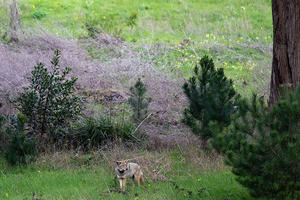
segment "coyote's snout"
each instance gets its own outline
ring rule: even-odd
[[[135,179],[139,186],[142,182],[143,184],[143,173],[139,165],[135,163],[131,163],[127,161],[129,160],[122,160],[120,161],[116,161],[117,165],[117,166],[115,169],[116,174],[118,179],[119,179],[120,187],[123,190],[125,190],[126,184],[126,179],[130,178],[133,180]]]

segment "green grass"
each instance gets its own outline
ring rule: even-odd
[[[246,190],[235,181],[233,174],[226,170],[224,171],[196,173],[185,172],[183,167],[173,168],[176,170],[170,178],[171,181],[147,181],[141,188],[129,182],[126,193],[121,193],[117,192],[119,184],[114,181],[114,176],[111,170],[102,165],[90,167],[79,167],[64,169],[57,169],[34,166],[24,167],[6,168],[2,163],[0,173],[0,199],[9,199],[18,200],[31,199],[33,192],[42,199],[52,200],[53,199],[137,199],[163,199],[218,199],[222,200],[227,199],[234,200],[247,199],[251,199]],[[109,193],[110,189],[114,192]]]
[[[105,0],[101,1],[91,0],[21,0],[22,17],[23,21],[27,26],[31,26],[34,19],[37,19],[42,26],[47,27],[54,33],[63,34],[68,34],[74,37],[80,37],[86,34],[85,23],[90,23],[112,34],[117,34],[122,37],[127,41],[156,42],[168,42],[172,43],[181,41],[185,38],[190,38],[197,41],[203,41],[207,40],[225,42],[234,41],[238,43],[249,42],[254,42],[268,44],[272,41],[272,31],[271,4],[271,0],[162,0]],[[136,25],[130,26],[132,18],[129,17],[137,14]]]

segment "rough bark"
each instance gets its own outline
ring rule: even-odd
[[[274,38],[273,49],[273,61],[272,66],[271,85],[270,90],[269,105],[276,103],[280,95],[280,87],[285,86],[290,87],[294,89],[300,82],[300,0],[272,0],[273,29]]]

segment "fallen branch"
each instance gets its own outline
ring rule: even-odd
[[[144,122],[145,121],[153,114],[151,112],[137,127],[132,133],[133,136],[136,132]]]

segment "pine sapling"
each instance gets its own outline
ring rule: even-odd
[[[289,92],[285,95],[282,95],[277,103],[270,108],[268,108],[264,100],[254,95],[251,101],[242,98],[238,103],[239,109],[236,113],[231,126],[222,133],[216,129],[218,135],[215,138],[213,146],[225,154],[226,163],[231,166],[232,171],[236,176],[237,181],[241,183],[243,186],[247,187],[253,197],[278,200],[290,200],[299,199],[300,195],[300,184],[299,180],[300,174],[299,158],[300,152],[300,87],[298,87],[295,92]]]
[[[20,111],[27,117],[29,125],[33,128],[34,132],[39,133],[50,133],[59,128],[64,127],[71,121],[77,118],[81,114],[83,99],[75,94],[75,86],[77,79],[76,77],[68,78],[68,75],[72,69],[68,68],[61,69],[59,62],[62,53],[57,49],[51,63],[52,65],[50,71],[42,62],[35,66],[32,75],[29,79],[30,85],[24,88],[24,92],[20,93],[15,102]]]
[[[233,82],[231,79],[227,79],[222,68],[216,69],[214,65],[213,60],[208,58],[208,56],[204,56],[200,61],[200,66],[197,64],[194,70],[194,75],[183,85],[183,89],[189,101],[189,107],[185,109],[184,114],[184,121],[191,129],[193,133],[199,135],[205,141],[213,137],[213,135],[208,125],[213,122],[217,122],[219,128],[226,127],[230,124],[232,115],[235,111],[235,105],[238,95],[235,90],[233,86]]]
[[[135,122],[139,122],[143,120],[146,116],[148,112],[148,108],[150,101],[151,103],[151,98],[147,97],[146,96],[145,94],[147,90],[146,87],[139,77],[139,79],[138,80],[133,87],[130,88],[130,91],[132,96],[133,97],[129,98],[128,102],[133,110],[133,119]]]

